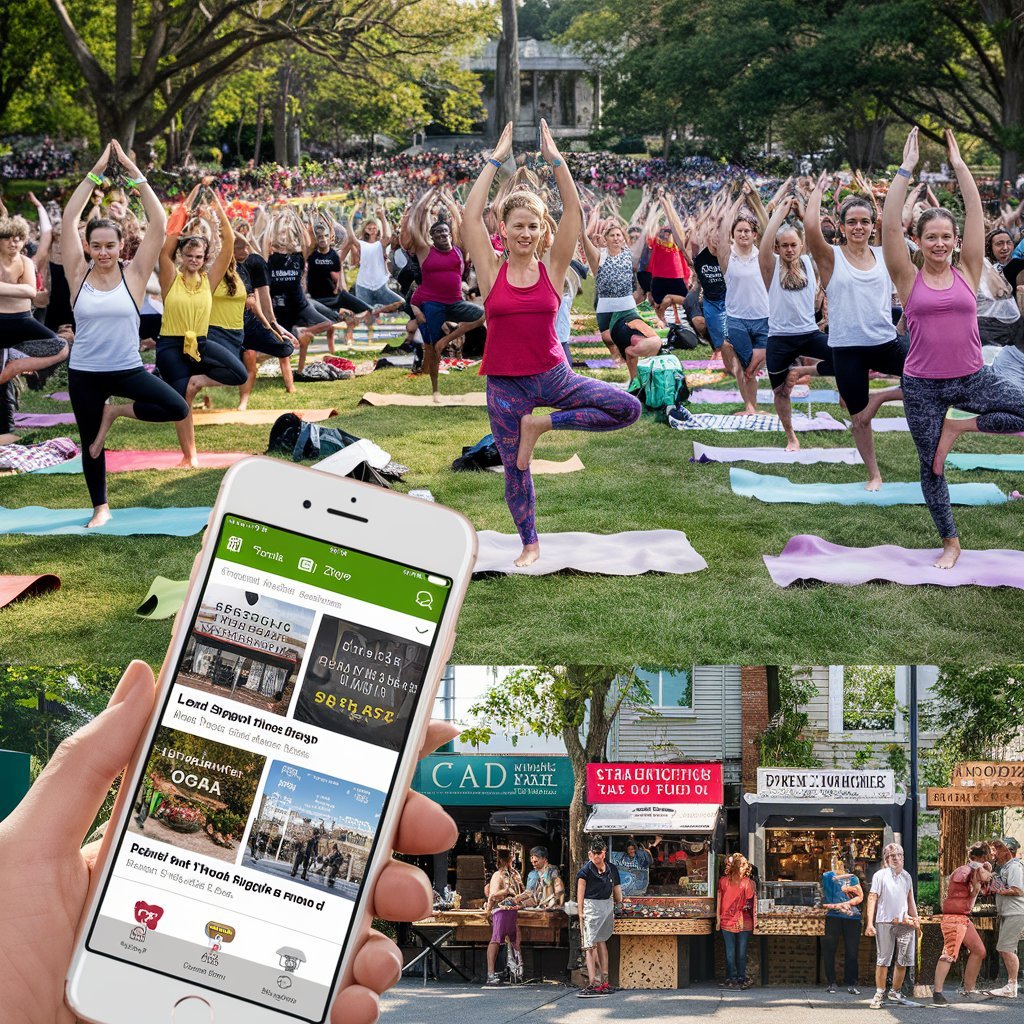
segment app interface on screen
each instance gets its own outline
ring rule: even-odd
[[[88,942],[88,949],[311,1020],[322,1019],[412,715],[418,706],[435,634],[451,589],[450,579],[237,517],[227,515],[145,767]]]

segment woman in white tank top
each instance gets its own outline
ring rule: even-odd
[[[78,228],[81,215],[94,186],[87,176],[73,194],[63,215],[64,264],[74,304],[76,333],[68,368],[70,398],[81,438],[83,471],[95,513],[87,526],[100,527],[111,518],[107,501],[104,442],[111,425],[119,416],[154,422],[182,421],[190,414],[188,404],[167,384],[146,371],[139,352],[139,308],[165,235],[166,220],[163,207],[136,166],[130,161],[116,141],[109,144],[93,170],[98,176],[114,159],[139,188],[148,221],[147,231],[132,261],[126,268],[119,262],[124,243],[120,226],[107,218],[90,220],[86,229],[87,254],[82,247]],[[107,402],[114,395],[131,400],[115,406]]]
[[[872,200],[856,194],[845,199],[838,212],[838,224],[847,244],[835,247],[826,241],[821,230],[821,200],[829,175],[822,173],[808,200],[805,223],[807,241],[828,300],[828,331],[837,388],[850,413],[854,439],[868,472],[867,490],[877,490],[883,484],[874,449],[871,420],[883,402],[903,399],[899,387],[869,392],[870,371],[901,377],[908,347],[907,339],[898,337],[891,318],[892,285],[880,250],[868,245],[877,215]]]
[[[792,425],[792,406],[790,397],[795,380],[804,375],[832,376],[833,370],[827,336],[818,329],[815,312],[816,306],[817,281],[814,267],[810,257],[803,253],[803,239],[796,225],[784,225],[785,218],[791,214],[800,217],[800,205],[794,195],[779,202],[766,229],[759,255],[759,267],[769,298],[769,331],[766,360],[776,410],[787,436],[786,451],[798,451],[800,446]],[[813,365],[795,365],[803,356],[817,360]],[[777,242],[778,256],[773,252]]]
[[[756,415],[756,376],[764,361],[768,337],[768,295],[759,268],[757,241],[760,227],[755,217],[743,209],[747,196],[741,192],[720,223],[718,246],[719,259],[726,285],[726,314],[728,338],[722,347],[726,368],[735,378],[745,405],[740,415]]]

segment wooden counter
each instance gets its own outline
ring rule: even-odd
[[[618,935],[710,935],[714,930],[714,918],[694,917],[692,918],[616,918],[613,932]]]
[[[431,917],[414,923],[418,926],[443,926],[455,928],[454,941],[462,943],[489,942],[492,934],[492,925],[482,909],[436,911]],[[557,945],[561,934],[568,926],[568,917],[560,907],[556,910],[519,909],[518,923],[524,944]]]
[[[753,935],[758,936],[799,936],[822,937],[825,931],[825,912],[807,908],[805,912],[793,913],[758,913],[757,922]]]

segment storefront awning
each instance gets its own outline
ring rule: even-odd
[[[616,834],[647,833],[664,834],[675,833],[704,834],[714,832],[717,826],[721,808],[718,804],[658,805],[630,806],[619,804],[603,804],[595,806],[586,823],[585,831],[594,834]]]

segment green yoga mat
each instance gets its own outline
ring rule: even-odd
[[[946,465],[955,468],[963,470],[985,469],[989,470],[1011,472],[1024,472],[1024,454],[977,454],[964,453],[947,455]]]
[[[189,585],[189,580],[172,580],[158,575],[154,580],[145,599],[136,611],[138,617],[153,619],[165,619],[173,617],[182,607]]]
[[[903,482],[883,483],[879,491],[867,491],[863,483],[795,483],[784,477],[760,474],[734,467],[730,469],[730,483],[734,494],[754,498],[767,503],[794,503],[889,506],[894,505],[925,504],[920,482]],[[989,505],[1005,503],[1008,497],[993,483],[969,483],[949,485],[950,503],[957,505]]]

